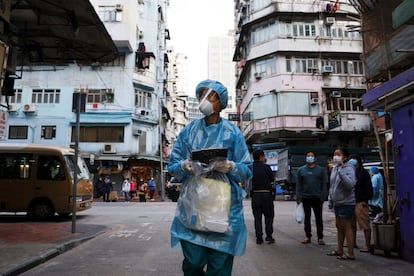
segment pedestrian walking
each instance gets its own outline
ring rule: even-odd
[[[311,215],[312,209],[315,216],[317,235],[319,245],[325,245],[323,231],[323,221],[322,216],[323,204],[327,197],[327,171],[316,163],[317,157],[315,151],[308,151],[305,155],[306,164],[300,167],[297,172],[296,185],[296,196],[297,204],[302,203],[305,215],[304,222],[305,239],[301,242],[304,244],[310,244],[312,235],[311,230]]]
[[[103,196],[103,201],[105,202],[109,202],[110,200],[110,194],[113,190],[113,185],[111,180],[109,176],[105,176],[104,179],[102,188]]]
[[[184,275],[214,275],[231,276],[234,256],[239,256],[245,253],[247,234],[243,212],[243,198],[246,192],[238,185],[252,176],[252,162],[243,135],[237,126],[226,119],[220,117],[220,111],[227,107],[228,91],[220,82],[212,80],[204,80],[196,86],[196,96],[200,102],[199,109],[204,114],[203,118],[192,121],[179,133],[170,157],[168,172],[183,184],[177,204],[177,210],[171,228],[171,242],[174,248],[180,243],[184,258],[182,265]],[[205,166],[201,166],[201,161],[193,161],[192,157],[197,152],[201,154],[196,160],[203,159]],[[211,196],[202,192],[206,190],[217,197]],[[204,217],[205,212],[209,214],[211,219]]]
[[[265,229],[266,236],[265,240],[270,244],[276,242],[272,235],[273,233],[274,209],[274,198],[272,192],[273,188],[272,187],[274,179],[273,171],[271,170],[270,166],[266,164],[266,158],[263,150],[258,149],[253,152],[253,167],[252,190],[251,194],[252,196],[251,203],[254,220],[256,239],[256,244],[263,244],[263,236],[262,217],[264,217]]]
[[[152,179],[150,179],[148,184],[149,188],[149,190],[150,200],[154,200],[154,192],[155,194],[156,185],[153,177],[150,178]]]
[[[147,186],[148,186],[143,180],[142,178],[139,183],[138,191],[139,199],[140,202],[146,202],[146,200]]]

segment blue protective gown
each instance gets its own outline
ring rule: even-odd
[[[182,169],[181,165],[184,160],[190,159],[192,151],[213,148],[228,148],[228,154],[227,159],[235,162],[235,169],[226,175],[230,179],[231,189],[231,202],[229,224],[230,222],[230,231],[223,233],[219,233],[195,231],[188,228],[176,217],[186,210],[178,199],[176,214],[171,227],[171,246],[174,247],[178,245],[180,240],[184,240],[199,245],[214,249],[235,256],[239,256],[244,254],[246,246],[247,232],[244,221],[243,206],[243,199],[246,193],[238,184],[252,177],[252,161],[243,136],[239,129],[232,123],[222,117],[219,123],[210,125],[206,125],[204,118],[190,122],[180,133],[171,154],[168,169],[169,173],[173,176],[182,181],[183,189],[185,189],[191,179],[192,175]]]

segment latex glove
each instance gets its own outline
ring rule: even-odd
[[[184,171],[191,173],[190,174],[193,172],[192,166],[192,162],[187,159],[183,161],[182,160],[181,167]]]
[[[227,160],[223,160],[221,161],[216,161],[214,165],[214,170],[215,170],[222,173],[228,173],[233,170],[234,170],[235,166],[235,163],[232,161]]]

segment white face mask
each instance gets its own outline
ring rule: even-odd
[[[335,156],[337,155],[333,156],[333,164],[336,165],[340,165],[342,162],[342,156]]]
[[[209,91],[208,91],[200,102],[199,104],[199,108],[200,112],[204,114],[206,116],[208,116],[214,113],[214,108],[212,103],[207,99],[209,94],[213,91],[210,88]]]

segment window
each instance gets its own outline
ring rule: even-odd
[[[272,39],[276,37],[278,32],[277,27],[275,21],[271,21],[254,29],[252,32],[252,44],[257,44],[272,40]]]
[[[295,71],[298,73],[311,73],[315,72],[313,70],[317,68],[318,68],[318,63],[316,59],[308,58],[299,58],[295,59],[295,67],[296,65]]]
[[[27,139],[28,137],[28,126],[9,126],[9,131],[8,138],[11,139]]]
[[[43,104],[56,104],[60,102],[60,89],[33,89],[32,92],[32,103]]]
[[[135,106],[138,107],[147,109],[151,109],[152,103],[152,93],[141,90],[137,88],[135,88]]]
[[[328,91],[330,92],[326,92],[326,98],[327,110],[332,111],[338,111],[336,110],[345,111],[363,111],[363,108],[361,104],[361,101],[356,101],[361,98],[364,92],[365,91],[341,91],[341,97],[332,97],[332,91]]]
[[[18,104],[22,103],[22,89],[14,89],[14,96],[9,96],[9,104]],[[5,97],[1,97],[1,103],[5,103]]]
[[[64,168],[60,159],[56,156],[41,155],[38,159],[37,170],[37,178],[43,180],[63,180],[65,179],[65,175]]]
[[[316,35],[316,25],[312,23],[298,22],[294,22],[296,23],[287,23],[286,26],[286,30],[288,35],[291,35],[297,37],[315,37]]]
[[[0,179],[30,179],[31,166],[32,162],[30,162],[33,158],[31,154],[0,154]]]
[[[98,14],[100,18],[103,22],[121,22],[122,20],[122,7],[119,5],[115,6],[99,6],[98,9]]]
[[[362,61],[358,60],[322,60],[322,66],[329,65],[333,67],[333,73],[340,74],[362,75],[364,74],[363,65]]]
[[[88,89],[87,98],[87,103],[114,103],[114,94],[113,89]]]
[[[46,139],[52,139],[56,138],[56,126],[42,126],[41,131],[41,138]]]
[[[103,126],[95,127],[81,126],[80,129],[79,142],[89,142],[93,143],[98,142],[124,142],[124,127],[120,126]],[[71,142],[75,142],[76,127],[73,126],[72,129]]]
[[[286,57],[286,72],[292,72],[291,58],[290,57]]]
[[[285,93],[278,93],[278,116],[289,115],[310,115],[309,93],[294,92],[289,92]]]
[[[276,74],[276,62],[275,58],[271,58],[267,59],[256,62],[256,69],[255,73],[256,73],[262,77]]]

